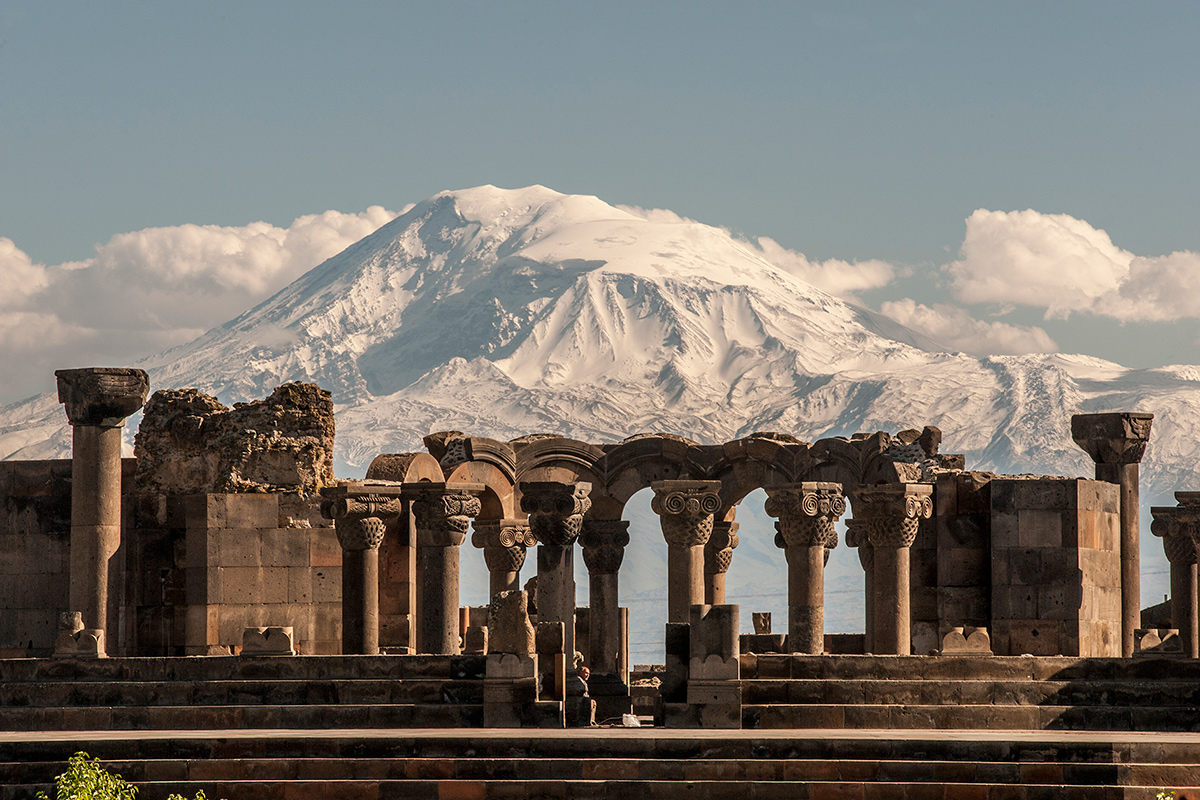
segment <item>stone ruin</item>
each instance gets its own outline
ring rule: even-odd
[[[633,711],[628,612],[619,602],[620,571],[632,532],[622,510],[634,493],[649,487],[668,549],[668,631],[655,714],[669,725],[741,726],[740,663],[756,654],[1048,656],[1127,658],[1177,642],[1182,654],[1196,657],[1196,554],[1200,501],[1184,492],[1176,509],[1154,509],[1155,527],[1172,561],[1171,625],[1143,628],[1137,600],[1137,466],[1150,435],[1150,414],[1078,415],[1071,434],[1096,462],[1097,479],[995,474],[967,470],[962,456],[940,453],[942,433],[934,427],[804,441],[782,433],[761,433],[711,446],[673,435],[645,434],[606,445],[541,434],[506,442],[450,431],[426,437],[427,452],[380,455],[362,481],[337,481],[332,472],[334,425],[331,395],[315,386],[286,383],[262,401],[230,407],[192,389],[158,391],[147,401],[132,460],[119,458],[119,428],[146,398],[147,376],[136,369],[59,372],[60,392],[77,437],[74,461],[0,463],[1,656],[41,658],[263,654],[462,655],[464,643],[487,659],[486,718],[506,724],[568,724],[579,696],[603,719]],[[772,536],[788,567],[788,619],[783,633],[771,634],[769,620],[755,619],[756,634],[737,635],[738,607],[725,604],[725,575],[744,536]],[[866,628],[861,637],[828,637],[824,630],[824,567],[841,518],[866,573]],[[459,559],[482,556],[490,572],[491,613],[459,608]],[[738,506],[755,489],[764,489],[775,532],[746,531],[736,521]],[[536,545],[537,611],[520,590],[528,550]],[[575,552],[587,567],[591,607],[576,607]],[[573,666],[577,652],[591,671],[580,695]]]

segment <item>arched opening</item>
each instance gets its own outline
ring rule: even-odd
[[[651,511],[652,489],[646,488],[635,493],[625,505],[622,518],[629,521],[629,541],[620,571],[620,605],[630,608],[629,633],[630,665],[662,663],[665,650],[665,626],[668,619],[667,592],[667,544],[663,536],[658,515]]]

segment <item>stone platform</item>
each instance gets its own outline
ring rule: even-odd
[[[0,800],[30,799],[38,788],[46,789],[72,753],[81,749],[101,758],[105,766],[139,786],[141,799],[158,800],[173,791],[239,800],[482,798],[784,798],[806,800],[829,798],[888,798],[1109,800],[1152,797],[1163,787],[1197,798],[1200,784],[1200,734],[995,731],[685,731],[640,728],[548,731],[418,729],[293,731],[267,730],[86,732],[38,734],[0,733]]]

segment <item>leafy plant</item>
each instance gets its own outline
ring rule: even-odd
[[[91,759],[87,753],[80,751],[69,758],[67,770],[55,779],[56,789],[55,800],[136,800],[138,790],[119,775],[111,774],[101,767],[99,759]],[[173,792],[166,800],[187,800],[187,798]],[[36,795],[37,800],[51,800],[45,792],[39,791]],[[197,792],[194,800],[208,800],[202,790]]]
[[[1174,800],[1176,796],[1174,791],[1164,789],[1157,792],[1155,800]]]
[[[67,770],[55,778],[56,790],[56,800],[136,800],[137,789],[118,775],[112,775],[102,768],[98,759],[91,759],[87,753],[80,751],[69,758]],[[46,793],[39,791],[36,796],[38,800],[50,800]]]

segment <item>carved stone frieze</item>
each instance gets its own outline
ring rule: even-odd
[[[584,519],[579,542],[583,549],[583,557],[590,574],[617,574],[623,561],[624,549],[630,540],[628,532],[629,522],[622,520],[610,520]]]
[[[776,543],[788,546],[803,547],[821,545],[832,550],[837,544],[837,535],[833,524],[845,511],[846,505],[840,484],[827,482],[805,482],[767,487],[768,497],[765,508],[768,515],[778,518],[777,527],[778,534]]]
[[[858,521],[853,529],[864,531],[872,547],[888,547],[892,548],[909,547],[915,540],[921,519],[930,518],[933,510],[932,499],[932,485],[914,483],[867,486],[854,489],[854,518]]]
[[[1153,414],[1130,412],[1082,414],[1072,415],[1071,426],[1072,438],[1076,444],[1088,453],[1096,464],[1132,464],[1141,462],[1150,437]]]
[[[702,545],[708,541],[713,529],[714,514],[721,508],[720,481],[658,481],[650,484],[655,494],[651,504],[652,510],[660,516],[664,536],[668,544],[687,547]]]
[[[1174,507],[1151,507],[1152,518],[1151,529],[1152,534],[1162,538],[1165,555],[1170,563],[1186,565],[1197,563],[1197,539],[1200,535],[1200,505],[1182,505]]]
[[[528,516],[530,527],[537,541],[543,544],[562,546],[572,545],[581,533],[583,518],[592,505],[588,496],[592,485],[586,482],[536,481],[520,483],[521,508]]]
[[[481,512],[481,503],[478,496],[486,489],[485,485],[470,483],[453,483],[418,482],[403,484],[404,496],[410,499],[416,525],[418,546],[448,547],[461,545],[464,540],[472,518]]]
[[[148,375],[144,370],[129,368],[94,367],[90,368],[55,370],[58,388],[59,402],[63,404],[71,426],[123,427],[126,418],[144,405],[149,389]]]

